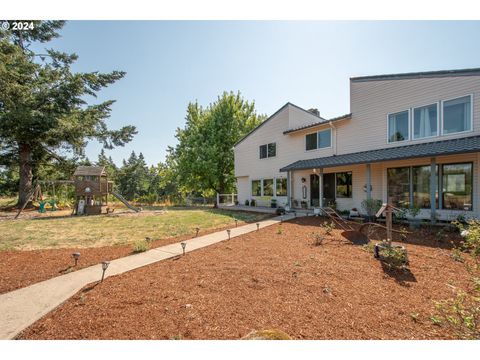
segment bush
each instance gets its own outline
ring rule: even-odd
[[[132,244],[132,251],[135,253],[139,253],[147,251],[149,248],[149,243],[145,240],[138,240]]]
[[[382,205],[382,201],[378,199],[366,199],[362,201],[361,205],[362,207],[370,218],[374,217],[378,211],[379,211]]]
[[[320,225],[324,230],[326,235],[331,235],[331,234],[335,227],[333,223],[325,221],[326,222],[322,222],[324,223]]]

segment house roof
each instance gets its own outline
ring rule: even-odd
[[[317,168],[324,168],[348,165],[372,163],[393,160],[398,160],[456,154],[474,152],[480,151],[480,135],[469,137],[445,140],[403,146],[393,147],[374,150],[324,157],[306,160],[299,160],[280,169],[281,172]]]
[[[350,113],[348,114],[347,114],[330,119],[321,121],[311,124],[310,124],[295,128],[284,131],[283,134],[287,134],[315,127],[321,125],[328,124],[332,122],[343,120],[350,119],[352,114]]]
[[[388,80],[399,80],[406,79],[427,78],[442,77],[475,76],[480,76],[480,68],[471,68],[469,69],[445,70],[435,71],[421,72],[417,72],[394,74],[389,74],[369,76],[355,77],[351,77],[350,80],[352,82],[375,81]]]
[[[78,166],[75,171],[73,175],[76,176],[100,176],[104,174],[105,174],[105,167],[99,166]]]
[[[314,113],[309,111],[289,102],[288,102],[284,105],[273,114],[260,124],[248,133],[235,144],[234,147],[241,143],[243,141],[262,126],[272,119],[273,118],[279,113],[287,107],[290,106],[294,107],[316,117],[322,121],[327,121],[327,120],[319,116]]]

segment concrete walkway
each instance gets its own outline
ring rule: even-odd
[[[4,294],[0,296],[0,339],[12,339],[21,331],[64,302],[88,284],[99,281],[102,273],[101,264],[93,266],[69,273]],[[111,261],[105,275],[107,277],[119,274],[160,261],[174,257],[182,254],[182,248],[179,242],[172,244],[152,249],[143,253],[128,256]],[[224,230],[188,240],[186,240],[186,252],[190,252],[228,239],[228,233]],[[257,230],[257,224],[253,223],[231,229],[230,238],[236,237]],[[259,222],[261,228],[273,225],[281,221],[281,217],[277,217]],[[290,220],[294,215],[283,215],[284,220]]]

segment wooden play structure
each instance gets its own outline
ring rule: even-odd
[[[41,184],[53,186],[53,198],[55,198],[55,185],[64,184],[74,185],[75,189],[75,205],[72,214],[81,215],[96,215],[110,212],[111,210],[108,205],[108,194],[113,195],[132,211],[139,212],[141,209],[134,207],[120,194],[113,190],[113,181],[109,181],[104,167],[100,166],[78,166],[73,175],[73,180],[58,180],[38,181],[32,190],[25,203],[18,212],[15,218],[17,218],[24,209],[30,200],[39,200],[43,202],[43,198]],[[55,208],[55,203],[52,201],[51,207]]]

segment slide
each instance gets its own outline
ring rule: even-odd
[[[140,209],[133,206],[120,194],[112,190],[111,193],[113,195],[119,200],[126,206],[130,209],[136,212],[140,212],[141,211]]]

